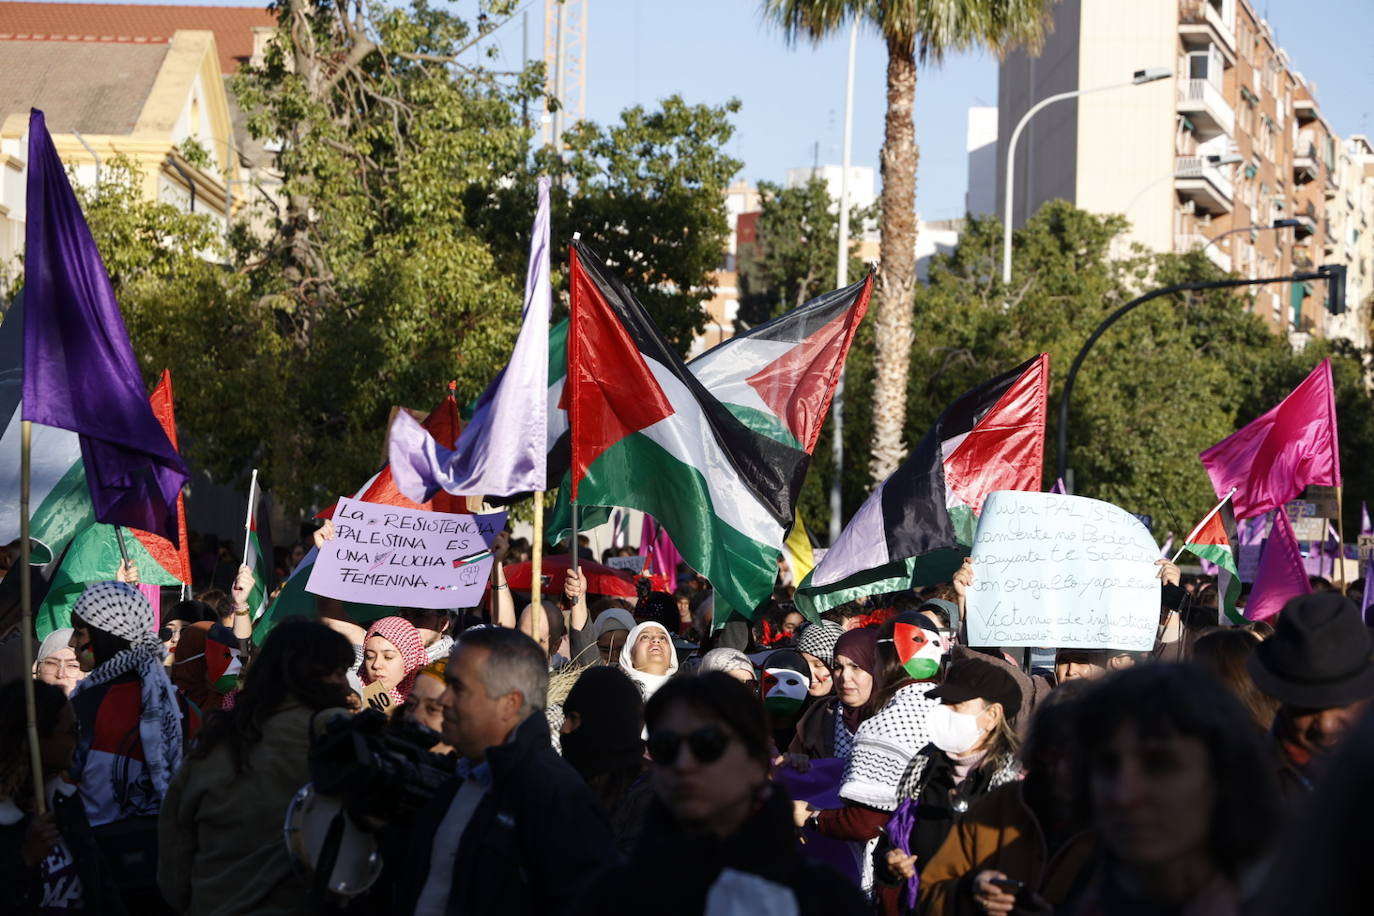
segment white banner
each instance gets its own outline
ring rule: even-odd
[[[968,639],[972,646],[1045,646],[1069,648],[1113,648],[1137,652],[1153,649],[1160,613],[1159,549],[1148,530],[1135,516],[1110,503],[1076,496],[1016,491],[995,491],[984,503],[972,550],[974,581],[967,602]]]
[[[424,511],[340,498],[333,518],[336,535],[321,548],[305,588],[307,592],[347,601],[373,605],[443,609],[474,607],[480,602],[493,562],[489,544],[505,525],[507,512],[469,515]]]

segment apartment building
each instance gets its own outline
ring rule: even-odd
[[[1365,233],[1352,238],[1346,230],[1360,221],[1365,192],[1352,188],[1347,208],[1341,183],[1355,181],[1359,151],[1348,152],[1320,110],[1314,90],[1275,40],[1272,31],[1247,0],[1064,0],[1052,8],[1056,25],[1038,56],[1015,50],[1001,65],[999,76],[998,209],[1005,203],[1006,140],[1030,107],[1052,94],[1084,93],[1042,109],[1026,123],[1015,152],[1011,221],[1018,226],[1047,201],[1060,197],[1094,212],[1125,214],[1132,227],[1123,244],[1139,243],[1154,251],[1202,251],[1221,268],[1248,277],[1279,276],[1356,256]],[[1297,335],[1338,333],[1368,342],[1370,285],[1350,283],[1350,317],[1328,315],[1324,282],[1264,286],[1254,294],[1253,309],[1279,330]],[[1134,72],[1163,67],[1172,74],[1165,80],[1131,84]]]

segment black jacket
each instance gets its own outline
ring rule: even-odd
[[[747,892],[755,914],[773,912],[756,882],[759,877],[775,886],[770,892],[791,893],[801,916],[859,916],[870,912],[858,888],[827,867],[805,861],[799,854],[790,798],[780,786],[774,785],[767,801],[734,836],[724,839],[686,835],[661,803],[654,801],[630,864],[602,874],[579,903],[579,916],[611,916],[652,913],[656,916],[698,916],[706,911],[708,895],[726,870],[745,873],[745,881],[756,883]]]
[[[506,744],[487,749],[486,758],[491,771],[491,784],[464,831],[459,843],[448,901],[448,911],[464,913],[555,914],[569,912],[576,898],[601,871],[618,865],[621,859],[605,815],[577,773],[554,752],[543,711],[528,716]],[[434,836],[464,780],[460,776],[444,784],[416,822],[409,877],[403,883],[409,904],[403,911],[412,913],[428,876]]]
[[[53,817],[67,849],[71,854],[82,889],[83,912],[91,914],[125,914],[110,867],[97,846],[79,794],[64,795],[59,791],[51,802]],[[63,896],[61,888],[46,887],[44,881],[44,863],[29,869],[22,860],[22,848],[32,816],[27,810],[18,822],[0,827],[0,901],[0,911],[19,914],[39,912],[47,891]]]

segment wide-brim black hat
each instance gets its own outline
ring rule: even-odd
[[[1259,646],[1248,661],[1249,674],[1260,689],[1286,706],[1310,709],[1324,709],[1345,706],[1374,696],[1374,644],[1355,604],[1349,599],[1336,593],[1320,593],[1296,597],[1287,603],[1279,615],[1275,634]]]

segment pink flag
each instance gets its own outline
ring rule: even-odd
[[[672,588],[676,588],[677,578],[677,568],[681,561],[681,557],[669,537],[668,532],[649,515],[645,513],[643,517],[641,535],[641,553],[647,553],[652,550],[649,573],[664,576]]]
[[[1276,512],[1274,518],[1274,523],[1261,554],[1258,573],[1244,611],[1245,617],[1250,620],[1262,620],[1275,616],[1288,600],[1294,597],[1310,593],[1311,588],[1297,541],[1286,512]]]
[[[1306,485],[1339,486],[1341,482],[1331,364],[1324,359],[1302,383],[1276,407],[1199,455],[1219,497],[1235,487],[1234,510],[1237,518],[1248,518],[1280,507],[1298,496]]]

